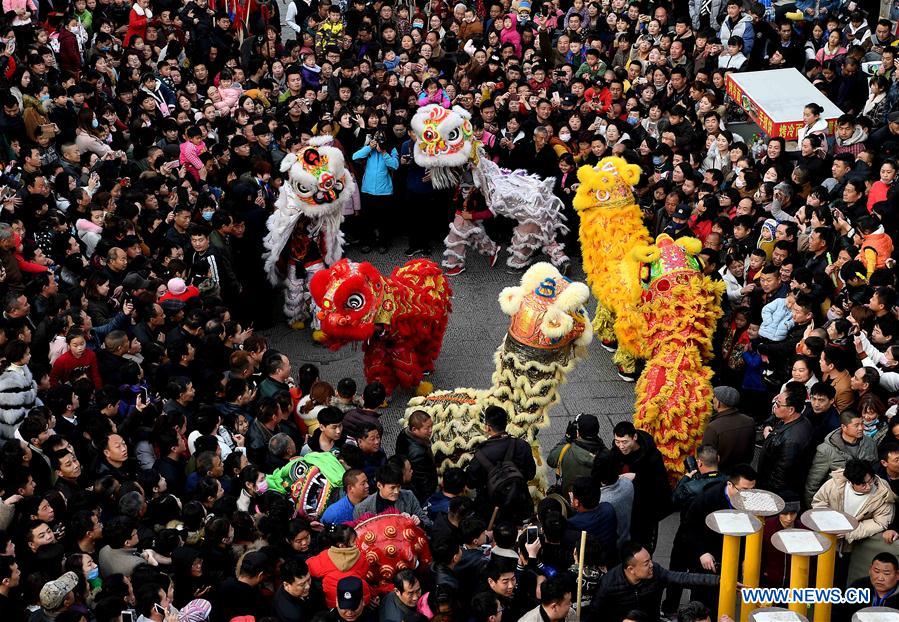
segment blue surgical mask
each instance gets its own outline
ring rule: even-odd
[[[95,118],[93,118],[91,123],[93,128],[98,128],[99,125],[99,121]]]
[[[203,219],[207,221],[211,221],[214,212],[205,211],[201,214]]]
[[[89,582],[98,578],[100,573],[98,568],[96,567],[95,567],[87,573],[86,578]]]
[[[627,123],[633,126],[636,126],[640,120],[639,117],[633,117],[629,116],[627,119]]]
[[[42,103],[49,102],[51,98],[50,98],[49,94],[45,94],[40,97],[40,100]]]
[[[653,156],[652,161],[655,167],[656,166],[660,166],[663,162],[663,158],[660,156]]]

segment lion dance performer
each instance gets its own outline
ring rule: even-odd
[[[646,366],[636,386],[635,426],[651,434],[664,458],[669,473],[675,480],[684,473],[683,459],[694,453],[701,441],[711,409],[712,390],[711,381],[712,371],[703,363],[712,357],[712,337],[721,314],[720,301],[725,286],[703,274],[700,262],[695,257],[702,248],[698,239],[682,238],[676,241],[662,233],[658,238],[655,246],[644,249],[636,248],[632,255],[642,263],[643,299],[641,307],[645,320],[643,340],[647,347]]]
[[[381,381],[389,396],[398,385],[427,393],[432,389],[429,383],[421,382],[424,374],[432,372],[440,351],[451,308],[451,288],[439,267],[431,260],[416,259],[394,269],[390,277],[384,277],[370,263],[354,263],[343,259],[330,268],[316,272],[311,282],[311,292],[316,305],[321,309],[319,314],[324,343],[335,350],[350,342],[363,341],[365,375],[368,382]]]
[[[627,261],[634,246],[650,244],[650,235],[643,223],[641,210],[634,199],[632,188],[640,178],[640,168],[618,157],[608,157],[600,161],[596,167],[583,166],[577,172],[580,185],[572,203],[580,216],[580,236],[584,271],[591,289],[599,304],[593,322],[593,331],[605,349],[615,352],[613,360],[622,379],[632,382],[636,380],[636,360],[643,352],[644,317],[638,308],[641,298],[641,290],[637,264]]]
[[[549,263],[537,263],[526,271],[519,286],[504,288],[499,297],[500,309],[511,318],[509,329],[495,356],[495,369],[490,387],[485,389],[458,388],[411,399],[407,407],[406,418],[418,409],[427,412],[433,419],[432,447],[442,471],[451,466],[461,466],[469,460],[476,445],[486,438],[481,420],[484,409],[492,404],[503,408],[509,415],[508,433],[525,438],[532,446],[539,467],[542,463],[537,437],[538,431],[547,425],[549,409],[559,400],[558,390],[579,359],[586,355],[586,347],[593,338],[584,306],[589,298],[589,289],[583,283],[571,282]],[[543,491],[546,486],[545,469],[539,468],[534,490]]]
[[[276,286],[283,284],[285,288],[284,313],[294,328],[304,328],[306,319],[311,319],[314,328],[318,325],[308,289],[308,285],[315,273],[339,260],[343,252],[343,235],[341,231],[344,204],[353,200],[355,182],[346,168],[342,151],[330,145],[330,136],[311,139],[309,145],[296,154],[288,154],[281,163],[280,171],[288,173],[280,192],[275,211],[267,220],[268,233],[264,240],[265,269],[271,283]]]
[[[554,178],[541,179],[522,170],[511,171],[501,168],[486,156],[483,148],[474,135],[470,113],[458,106],[448,109],[436,104],[420,107],[410,123],[416,138],[414,156],[416,163],[429,171],[433,188],[450,189],[456,186],[464,174],[469,174],[475,186],[480,189],[490,210],[495,214],[513,219],[516,223],[506,265],[519,271],[529,265],[535,253],[542,250],[555,266],[567,269],[569,261],[562,244],[557,241],[557,235],[567,233],[562,201],[553,194]],[[478,222],[458,220],[451,224],[446,242],[448,267],[457,266],[451,260],[456,256],[459,245],[473,236],[482,239],[486,235]]]

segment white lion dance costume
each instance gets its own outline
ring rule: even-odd
[[[562,245],[556,239],[557,235],[567,233],[562,201],[553,194],[555,180],[551,178],[543,179],[522,170],[512,171],[501,168],[486,156],[483,148],[474,136],[470,114],[458,105],[451,110],[436,104],[431,104],[418,109],[411,122],[412,129],[416,137],[414,156],[416,163],[431,172],[431,184],[438,189],[450,189],[458,184],[464,173],[470,173],[474,184],[482,193],[492,213],[513,219],[518,223],[514,230],[507,265],[514,269],[523,269],[529,265],[534,254],[542,249],[557,268],[570,262]],[[450,226],[450,232],[446,239],[446,260],[463,254],[459,251],[470,238],[479,244],[487,236],[480,224],[460,219],[464,226],[455,221]]]
[[[274,286],[285,284],[284,314],[295,328],[303,328],[309,318],[317,328],[317,321],[308,287],[313,275],[320,270],[337,262],[343,254],[343,235],[341,231],[344,204],[351,202],[357,185],[346,168],[342,151],[330,145],[331,136],[315,138],[297,154],[288,154],[281,163],[280,171],[289,173],[276,202],[276,210],[267,221],[268,233],[264,240],[265,251],[263,255],[266,273]]]

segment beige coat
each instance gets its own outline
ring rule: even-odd
[[[854,530],[846,535],[841,548],[845,552],[851,551],[851,543],[881,533],[887,529],[893,516],[895,497],[890,488],[889,484],[879,476],[875,476],[877,487],[856,513],[855,517],[859,522],[859,526]],[[829,508],[843,512],[845,488],[847,481],[843,474],[843,470],[837,470],[832,473],[831,479],[824,483],[814,496],[812,503],[812,508]]]

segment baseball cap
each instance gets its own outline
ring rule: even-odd
[[[899,111],[893,111],[895,112],[891,112],[888,116],[888,121],[891,123],[899,123]]]
[[[573,106],[577,104],[577,99],[578,99],[576,95],[572,93],[567,93],[561,97],[561,101],[562,105]]]
[[[488,63],[502,64],[499,56],[494,54],[495,55],[491,55],[488,59]]]
[[[361,579],[355,576],[348,576],[339,580],[337,587],[337,603],[339,609],[350,610],[354,610],[358,608],[363,599],[363,587]]]
[[[57,579],[48,582],[44,584],[40,591],[39,597],[41,606],[45,609],[51,611],[58,609],[63,605],[66,596],[75,589],[78,583],[78,578],[76,574],[70,571],[65,573]]]

